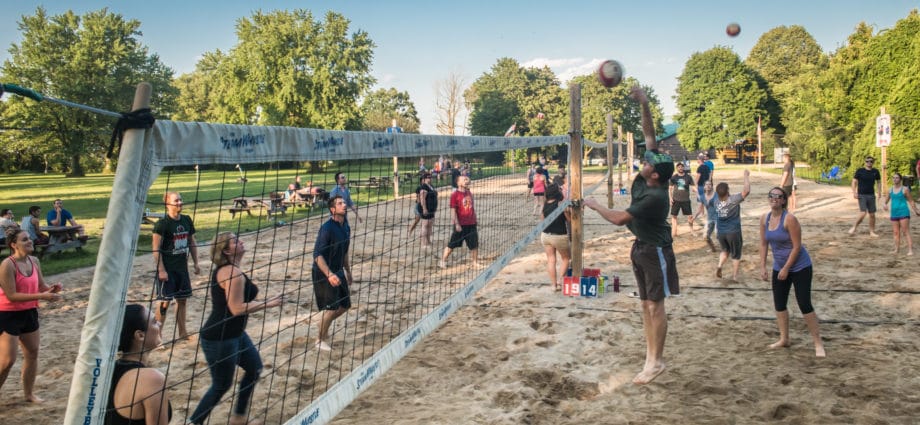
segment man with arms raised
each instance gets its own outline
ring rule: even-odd
[[[646,360],[642,371],[633,378],[633,383],[640,385],[649,383],[664,371],[663,351],[667,332],[667,319],[664,302],[665,297],[679,293],[679,285],[670,227],[668,220],[669,206],[668,183],[674,171],[674,165],[670,156],[658,153],[654,129],[647,96],[640,87],[634,86],[630,96],[639,102],[641,107],[642,126],[647,148],[642,167],[632,185],[630,206],[624,211],[607,209],[593,199],[584,200],[584,205],[595,210],[606,220],[617,225],[625,225],[636,237],[630,255],[643,311],[643,321],[647,345]]]

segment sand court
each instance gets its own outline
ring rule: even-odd
[[[664,356],[669,368],[648,386],[634,386],[630,380],[641,368],[645,353],[639,301],[624,295],[636,289],[628,259],[632,236],[626,229],[609,224],[592,211],[585,212],[585,265],[621,276],[622,292],[597,299],[567,298],[551,290],[541,245],[533,243],[475,296],[338,416],[335,423],[379,424],[486,423],[760,423],[915,423],[920,406],[920,367],[917,362],[920,309],[920,258],[892,254],[891,226],[882,210],[878,215],[878,238],[871,238],[865,225],[858,236],[845,235],[859,211],[847,188],[801,181],[798,192],[804,243],[813,257],[815,273],[812,296],[829,358],[817,359],[793,294],[789,300],[791,348],[767,349],[778,337],[769,283],[760,280],[757,222],[767,208],[766,192],[780,179],[776,174],[752,172],[752,193],[742,205],[744,248],[739,283],[715,278],[718,253],[712,253],[701,237],[692,237],[684,219],[674,244],[683,295],[666,301],[670,327]],[[36,393],[48,401],[41,406],[22,403],[18,361],[4,387],[3,423],[56,424],[62,420],[92,275],[89,268],[46,278],[49,282],[65,282],[65,302],[40,306],[42,341]],[[396,287],[359,282],[354,288],[360,300],[344,319],[353,326],[358,346],[373,351],[386,342],[379,337],[395,333],[394,319],[406,324],[417,319],[418,310],[405,309],[410,304],[436,305],[442,295],[403,293]],[[284,358],[309,343],[307,330],[315,327],[314,319],[302,312],[265,321],[272,326],[299,324],[264,341],[261,351],[267,369],[273,370],[274,386],[319,391],[347,370],[328,369],[319,375],[311,372],[330,358],[317,359],[310,353],[295,366]],[[190,368],[203,372],[204,361],[195,343],[181,342],[151,355],[151,365],[165,369],[171,355],[169,381],[180,383],[172,395],[176,424],[185,417],[188,396],[193,410],[210,380],[207,376],[185,384]],[[405,232],[394,231],[391,223],[406,222],[408,208],[380,210],[380,226],[365,223],[362,232],[390,232],[376,243],[411,243]],[[147,255],[136,258],[129,300],[146,300],[153,268]],[[354,252],[370,267],[393,271],[405,268],[408,262],[389,262],[377,256],[386,246],[364,246]],[[279,281],[300,272],[300,265],[273,265],[255,280]],[[733,193],[741,190],[741,169],[716,169],[717,181],[728,181]],[[483,201],[479,220],[507,220],[508,211]],[[384,295],[391,322],[380,321],[380,311],[369,304],[371,290]],[[432,266],[427,272],[405,277],[422,285],[443,275]],[[303,251],[302,239],[285,245],[275,238],[275,249]],[[275,423],[295,413],[288,410],[269,413],[266,423]],[[190,307],[188,323],[194,329],[204,312]],[[482,257],[493,258],[501,252],[484,243]],[[452,255],[453,268],[466,257],[465,247]],[[266,397],[268,386],[264,380],[257,389],[256,402]],[[250,318],[250,332],[266,318],[259,313]],[[163,335],[168,339],[175,326],[171,312]],[[522,211],[531,213],[532,199],[521,196]],[[193,277],[193,287],[201,289],[205,274]],[[627,206],[629,197],[617,197],[617,209]],[[913,223],[912,234],[920,241],[920,223]],[[262,236],[247,247],[270,243]],[[447,237],[440,235],[434,241],[443,247]],[[362,209],[366,222],[375,211]],[[532,220],[526,213],[512,220]],[[312,294],[297,301],[312,302]],[[213,416],[221,417],[225,404]]]

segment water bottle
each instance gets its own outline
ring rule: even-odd
[[[620,280],[618,275],[615,275],[613,281],[613,291],[616,293],[620,292]]]
[[[145,212],[145,216],[149,216],[150,214],[150,209],[148,208],[146,208]]]

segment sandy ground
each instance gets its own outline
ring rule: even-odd
[[[505,423],[717,423],[915,423],[920,407],[920,368],[917,364],[920,306],[919,256],[892,255],[891,227],[886,214],[879,211],[878,238],[869,237],[865,222],[856,237],[845,235],[858,211],[848,189],[802,181],[799,191],[803,239],[815,263],[813,300],[829,357],[817,360],[807,331],[792,297],[790,301],[792,346],[787,349],[766,349],[778,337],[768,282],[759,281],[757,221],[767,209],[766,194],[779,176],[754,172],[752,193],[742,207],[745,246],[740,282],[734,283],[713,276],[717,258],[699,237],[691,236],[683,218],[675,246],[683,296],[667,300],[669,331],[665,354],[669,369],[648,386],[634,386],[630,381],[642,366],[645,349],[639,301],[624,295],[636,288],[627,258],[631,237],[627,230],[604,222],[593,211],[586,214],[584,263],[621,278],[624,292],[595,299],[565,297],[550,290],[542,248],[534,243],[476,296],[338,416],[336,423],[362,424]],[[66,283],[66,302],[41,305],[42,337],[37,393],[48,401],[41,406],[21,402],[20,358],[3,388],[1,424],[58,424],[62,419],[91,280],[92,270],[79,270],[46,279]],[[256,403],[285,387],[308,387],[311,392],[326,386],[325,379],[344,372],[342,365],[298,349],[310,345],[310,311],[292,304],[280,315],[253,315],[248,332],[252,335],[254,322],[279,328],[265,335],[261,349],[272,384],[260,383]],[[210,381],[196,343],[181,342],[151,354],[150,363],[168,372],[177,425],[195,405]],[[371,286],[358,282],[356,305],[347,319],[363,347],[379,348],[383,341],[369,341],[369,335],[396,334],[421,310],[400,311],[406,299],[398,297],[385,308],[397,318],[378,324],[375,309],[361,301]],[[150,260],[142,255],[135,261],[130,299],[141,300],[149,296]],[[355,255],[383,275],[412,263],[374,258],[374,247]],[[256,281],[280,282],[303,269],[301,264],[279,264],[261,272]],[[390,232],[390,224],[404,217],[370,218],[361,232]],[[728,181],[733,192],[741,190],[741,172],[717,170],[717,181]],[[273,407],[266,419],[275,424],[294,412]],[[248,246],[278,249],[278,239],[248,240]],[[436,305],[446,294],[408,300],[407,304]],[[406,279],[429,280],[438,273],[428,262],[425,270]],[[204,305],[191,306],[189,324],[200,323]],[[482,204],[480,220],[501,212]],[[303,252],[303,241],[282,246],[290,252]],[[485,247],[483,256],[494,258],[497,248]],[[625,208],[628,198],[618,198],[617,208]],[[213,416],[225,418],[225,405]],[[271,263],[272,259],[256,257],[254,262]],[[313,299],[305,296],[298,305],[308,305]],[[285,290],[277,284],[264,292]],[[318,373],[297,366],[308,363]],[[198,276],[195,290],[204,291]],[[531,220],[527,210],[518,219]],[[379,236],[376,243],[393,243]],[[166,334],[175,329],[168,321]],[[915,222],[913,236],[920,238]]]

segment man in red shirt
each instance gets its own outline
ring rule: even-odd
[[[470,256],[474,266],[478,265],[478,238],[473,196],[469,189],[470,181],[469,176],[462,176],[458,178],[458,189],[452,193],[450,198],[451,218],[453,232],[439,262],[439,268],[447,268],[447,260],[453,249],[461,247],[465,241],[470,252]]]

